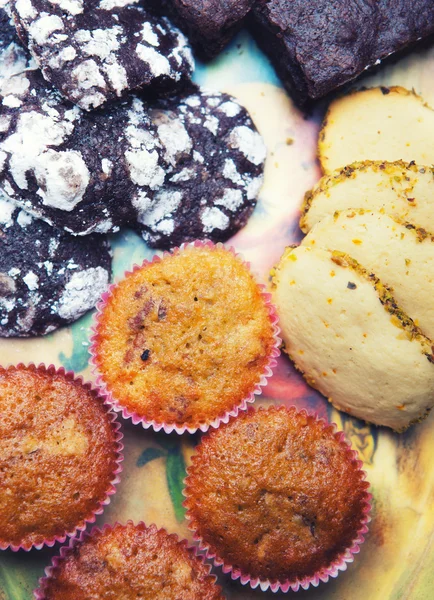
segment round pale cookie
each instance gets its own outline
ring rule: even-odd
[[[422,165],[431,165],[434,161],[432,138],[434,131],[434,109],[428,105],[422,97],[416,94],[414,90],[408,90],[399,86],[386,87],[381,86],[368,89],[355,90],[346,95],[336,98],[330,105],[323,121],[318,143],[318,157],[324,173],[329,174],[354,162],[373,161],[396,161],[415,162]]]
[[[397,219],[409,222],[418,227],[422,227],[434,234],[434,168],[411,162],[364,161],[354,163],[323,177],[312,190],[306,193],[302,209],[300,228],[306,233],[319,221],[324,217],[346,209],[363,209],[384,212]]]
[[[13,22],[5,10],[6,9],[0,8],[0,89],[3,80],[25,69],[34,64],[29,54],[22,46],[19,41]]]
[[[141,7],[121,0],[10,0],[18,31],[42,70],[44,77],[58,88],[62,95],[86,110],[97,108],[109,100],[123,95],[126,91],[140,87],[152,86],[153,90],[173,89],[177,85],[190,79],[194,66],[192,54],[185,36],[165,18],[153,15]]]
[[[410,225],[398,222],[386,214],[374,211],[350,209],[325,218],[315,225],[302,242],[302,246],[312,246],[341,251],[350,255],[371,273],[375,274],[385,285],[392,287],[395,300],[429,338],[434,339],[434,237],[422,230]]]
[[[246,109],[231,96],[221,93],[209,93],[200,90],[186,97],[160,102],[151,114],[163,149],[163,157],[167,165],[165,183],[152,198],[144,198],[138,207],[138,227],[147,243],[154,247],[170,248],[195,239],[227,240],[246,224],[256,205],[258,195],[262,185],[266,149],[263,141]]]
[[[90,236],[80,240],[37,219],[12,204],[0,192],[0,337],[27,337],[47,334],[61,326],[75,321],[94,306],[108,285],[111,271],[111,257],[108,242],[101,236]]]
[[[3,179],[0,185],[12,200],[36,216],[73,234],[86,235],[94,232],[101,233],[116,232],[123,225],[135,219],[136,213],[131,201],[140,193],[148,194],[164,182],[164,175],[155,128],[152,124],[143,101],[133,97],[113,107],[87,114],[61,97],[51,86],[47,85],[38,71],[29,71],[13,77],[4,83],[1,98],[3,108],[0,118],[0,169]]]
[[[323,394],[338,408],[356,417],[400,431],[427,415],[434,403],[434,364],[432,340],[424,336],[414,323],[397,304],[389,288],[347,255],[313,247],[299,247],[286,250],[273,276],[274,299],[280,319],[280,325],[286,351],[309,383]]]

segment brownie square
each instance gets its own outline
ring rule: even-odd
[[[163,8],[172,19],[189,37],[199,56],[206,60],[213,58],[222,50],[243,25],[245,18],[254,3],[254,0],[164,0]]]
[[[434,0],[309,0],[257,0],[253,11],[254,29],[258,43],[270,57],[285,86],[301,104],[310,99],[317,99],[357,77],[368,68],[375,65],[388,56],[405,48],[420,39],[434,33]]]

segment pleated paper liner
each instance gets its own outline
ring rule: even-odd
[[[79,537],[69,541],[69,545],[61,547],[59,555],[53,558],[50,566],[45,569],[45,576],[39,580],[39,588],[33,592],[36,600],[47,600],[47,593],[52,597],[49,593],[50,584],[56,584],[56,579],[62,568],[63,563],[72,555],[78,556],[79,548],[90,541],[95,541],[95,538],[108,536],[123,532],[129,528],[133,528],[143,534],[147,534],[152,537],[154,542],[162,540],[171,547],[166,550],[169,554],[167,559],[163,550],[160,555],[157,549],[153,550],[156,555],[156,560],[170,560],[170,553],[170,549],[184,557],[188,566],[196,562],[196,568],[200,571],[199,575],[202,579],[203,593],[210,592],[206,597],[220,600],[223,596],[220,586],[216,585],[216,577],[210,574],[211,565],[205,562],[204,556],[199,554],[197,547],[189,545],[186,540],[180,540],[176,534],[170,534],[164,529],[159,529],[154,525],[146,526],[142,521],[135,525],[129,520],[125,526],[117,522],[112,526],[107,524],[101,529],[95,526],[90,532],[82,532]],[[152,575],[154,584],[158,577],[158,567],[153,567]],[[134,578],[137,574],[133,571],[130,575]],[[141,551],[137,547],[135,551]],[[144,569],[148,565],[144,564]]]
[[[273,334],[273,344],[265,366],[257,381],[250,392],[240,400],[236,400],[231,408],[223,411],[206,421],[199,421],[195,424],[158,422],[148,418],[144,415],[132,410],[122,402],[122,398],[116,397],[109,388],[104,378],[104,374],[98,369],[98,348],[100,340],[98,329],[100,320],[106,306],[118,284],[113,284],[103,296],[97,306],[97,312],[92,329],[91,345],[90,349],[91,359],[97,379],[97,383],[104,391],[114,410],[120,413],[124,419],[130,419],[135,424],[140,424],[146,429],[151,428],[158,432],[163,430],[168,434],[174,432],[181,434],[187,432],[192,434],[198,431],[205,432],[212,428],[218,428],[221,423],[227,423],[231,417],[236,417],[240,411],[245,411],[250,403],[254,402],[256,396],[262,393],[263,387],[267,385],[268,378],[272,376],[272,370],[276,364],[276,359],[280,354],[281,339],[279,337],[278,319],[275,308],[271,302],[271,295],[265,291],[265,286],[256,283],[267,310]],[[140,266],[136,265],[129,271],[124,274],[126,279],[139,270],[145,269],[149,266],[160,262],[170,255],[177,255],[187,248],[206,248],[214,250],[223,248],[229,252],[250,272],[250,264],[244,261],[240,255],[231,247],[227,247],[220,243],[216,244],[209,242],[196,241],[188,244],[184,244],[170,252],[165,252],[162,257],[155,255],[151,261],[145,260]]]
[[[116,491],[116,487],[120,480],[120,474],[122,470],[123,450],[121,427],[116,415],[102,392],[88,383],[84,383],[82,377],[76,377],[74,373],[63,368],[57,368],[53,365],[46,367],[43,363],[37,366],[33,364],[25,365],[21,363],[16,366],[5,368],[0,367],[0,373],[23,371],[41,373],[45,376],[52,377],[61,377],[64,381],[81,388],[91,395],[94,400],[102,405],[112,433],[112,441],[114,460],[114,470],[108,479],[104,493],[95,498],[94,508],[84,513],[75,525],[66,528],[56,527],[57,531],[40,542],[33,542],[25,541],[19,544],[0,538],[0,550],[12,549],[12,551],[40,549],[45,546],[52,547],[56,543],[64,543],[67,538],[76,536],[78,532],[85,530],[87,524],[95,522],[97,516],[102,514],[106,506],[110,503],[111,497]],[[17,499],[17,506],[21,500]],[[41,495],[44,489],[41,488]],[[40,477],[43,478],[43,472]]]
[[[241,568],[232,565],[215,551],[212,546],[212,542],[205,540],[198,532],[200,527],[194,516],[194,507],[195,503],[193,491],[195,483],[194,467],[200,456],[203,442],[212,436],[218,435],[219,431],[215,431],[208,434],[199,445],[193,458],[193,465],[188,468],[184,494],[186,498],[184,505],[187,510],[186,518],[190,521],[189,528],[192,532],[199,549],[204,555],[207,560],[211,560],[215,566],[220,567],[225,574],[229,574],[233,580],[240,580],[241,584],[248,585],[253,589],[259,588],[263,591],[282,592],[297,591],[301,588],[307,590],[310,586],[317,587],[322,582],[327,582],[331,578],[336,578],[341,571],[345,571],[349,563],[353,562],[355,557],[364,541],[370,520],[371,500],[372,496],[366,489],[362,495],[362,509],[358,525],[354,532],[354,537],[350,545],[330,563],[323,566],[312,575],[307,577],[298,577],[294,576],[287,579],[280,580],[257,576],[252,576]],[[306,415],[309,422],[322,423],[324,430],[328,429],[335,439],[344,449],[348,460],[355,466],[361,483],[366,481],[366,473],[362,469],[363,463],[358,458],[357,452],[352,449],[343,432],[337,430],[337,425],[327,423],[316,415],[307,414],[305,410],[299,411],[294,407],[272,407],[265,409],[261,407],[258,412],[287,410]],[[252,414],[255,410],[251,407],[248,412]]]

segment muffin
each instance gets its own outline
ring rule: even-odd
[[[114,492],[120,470],[121,450],[119,427],[114,415],[105,404],[103,398],[89,386],[62,369],[20,365],[7,368],[0,367],[0,550],[11,546],[11,550],[40,548],[45,544],[51,546],[57,541],[64,541],[67,535],[73,535],[77,529],[84,529],[87,522],[95,520],[95,514],[100,514]]]
[[[256,412],[252,409],[202,439],[193,458],[186,482],[185,503],[190,526],[201,546],[218,566],[223,564],[225,572],[231,571],[234,579],[241,577],[242,583],[285,591],[328,580],[329,575],[334,576],[350,562],[367,529],[370,496],[360,463],[345,441],[342,433],[335,433],[335,427],[295,409],[270,407]]]
[[[134,422],[159,429],[194,432],[199,428],[203,431],[245,408],[264,384],[277,355],[278,338],[274,310],[269,303],[269,297],[255,281],[248,268],[233,252],[218,244],[196,242],[137,267],[107,293],[99,307],[91,351],[101,384],[111,396],[115,408],[123,410],[124,417],[132,417]]]
[[[158,530],[154,524],[147,528],[143,522],[135,526],[130,520],[125,526],[117,524],[112,528],[105,526],[103,530],[94,528],[90,535],[85,533],[79,541],[72,541],[70,547],[61,549],[61,556],[53,559],[53,566],[46,570],[47,577],[40,580],[40,587],[35,593],[35,597],[40,600],[75,600],[82,597],[88,600],[98,600],[102,598],[106,600],[135,600],[139,598],[158,600],[223,600],[220,587],[215,584],[215,577],[209,574],[210,568],[192,549],[188,549],[186,542],[179,542],[177,536],[168,534],[165,530]]]

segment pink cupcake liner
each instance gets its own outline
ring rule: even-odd
[[[189,522],[188,528],[193,534],[193,538],[198,547],[199,552],[203,553],[206,560],[212,561],[215,566],[220,568],[224,574],[230,574],[232,581],[240,580],[241,585],[248,585],[253,589],[260,588],[263,592],[270,590],[275,593],[280,591],[285,593],[291,590],[297,592],[300,588],[307,590],[310,586],[317,587],[321,582],[326,583],[332,578],[336,578],[340,572],[345,571],[350,563],[354,561],[354,556],[360,552],[360,547],[364,541],[369,529],[372,494],[365,490],[364,495],[362,517],[357,531],[350,547],[345,550],[339,557],[328,566],[323,568],[312,576],[294,581],[278,581],[253,577],[227,562],[211,549],[211,545],[206,543],[192,524],[193,518],[187,507],[189,477],[192,467],[188,467],[183,494],[186,499],[183,504],[187,509],[186,518]],[[359,459],[357,451],[351,448],[351,444],[346,438],[344,433],[340,431],[335,423],[327,423],[325,419],[321,418],[315,413],[311,413],[304,409],[300,411],[294,406],[290,407],[280,406],[275,409],[295,410],[323,424],[324,428],[332,431],[336,440],[346,447],[349,461],[354,461],[361,475],[361,481],[367,481],[367,474],[362,468],[364,463]]]
[[[76,547],[91,537],[98,535],[102,535],[119,527],[123,526],[120,522],[116,522],[113,526],[106,524],[101,528],[94,526],[90,532],[82,531],[79,536],[69,540],[69,544],[60,548],[59,555],[52,558],[51,565],[47,566],[44,571],[45,575],[39,579],[39,588],[33,591],[33,595],[36,600],[46,600],[46,590],[48,582],[54,575],[55,570],[69,555],[73,553]],[[205,556],[199,553],[199,550],[196,545],[192,545],[185,539],[180,539],[177,534],[169,534],[165,528],[158,528],[153,524],[146,526],[144,521],[137,522],[137,527],[154,528],[158,532],[163,532],[178,543],[201,562],[205,567],[209,575],[215,583],[218,577],[211,574],[212,564],[205,562]],[[132,520],[128,520],[127,524],[134,524]]]
[[[168,434],[175,432],[180,435],[187,432],[194,435],[197,431],[206,432],[211,428],[216,429],[223,423],[228,423],[231,417],[237,417],[240,411],[245,411],[250,403],[254,402],[257,396],[261,394],[273,373],[272,369],[277,365],[277,359],[280,355],[281,340],[277,312],[271,301],[272,295],[266,291],[265,285],[257,283],[259,289],[264,302],[268,310],[270,320],[273,330],[274,344],[263,373],[248,396],[231,409],[209,422],[194,426],[160,423],[154,420],[150,420],[136,412],[131,411],[115,398],[105,383],[103,375],[98,370],[96,355],[99,340],[98,329],[98,322],[106,304],[117,284],[112,284],[102,296],[96,307],[97,311],[92,325],[89,351],[91,355],[90,361],[92,365],[97,384],[103,391],[112,407],[115,411],[121,414],[124,419],[130,419],[134,425],[141,424],[145,430],[151,428],[157,432],[163,430]],[[155,254],[151,261],[145,259],[141,265],[134,265],[131,271],[126,271],[123,278],[126,278],[144,267],[161,261],[164,257],[178,254],[188,247],[217,249],[222,248],[230,252],[251,272],[250,263],[245,261],[239,253],[233,248],[220,243],[215,244],[210,241],[195,241],[190,243],[185,243],[169,252],[165,250],[162,257]]]
[[[38,365],[31,363],[27,365],[20,363],[15,366],[11,365],[5,368],[5,370],[15,370],[22,369],[34,371],[41,371],[51,375],[58,374],[62,375],[66,380],[78,384],[91,393],[95,400],[101,402],[105,408],[114,433],[114,441],[116,448],[115,452],[117,457],[115,462],[116,466],[103,499],[98,504],[96,509],[84,519],[82,524],[78,525],[61,535],[57,535],[50,538],[46,538],[42,543],[28,545],[24,544],[16,545],[2,543],[0,540],[0,551],[9,549],[15,552],[22,550],[27,552],[31,550],[39,550],[45,547],[52,547],[57,543],[63,544],[69,538],[75,538],[80,532],[84,532],[88,524],[94,523],[97,517],[103,513],[106,506],[111,503],[111,498],[116,492],[116,488],[120,481],[120,475],[124,458],[122,453],[124,446],[121,441],[124,437],[121,428],[121,424],[103,392],[88,382],[84,382],[83,378],[75,375],[73,371],[67,371],[62,367],[59,368],[51,364],[47,367],[42,363]]]

